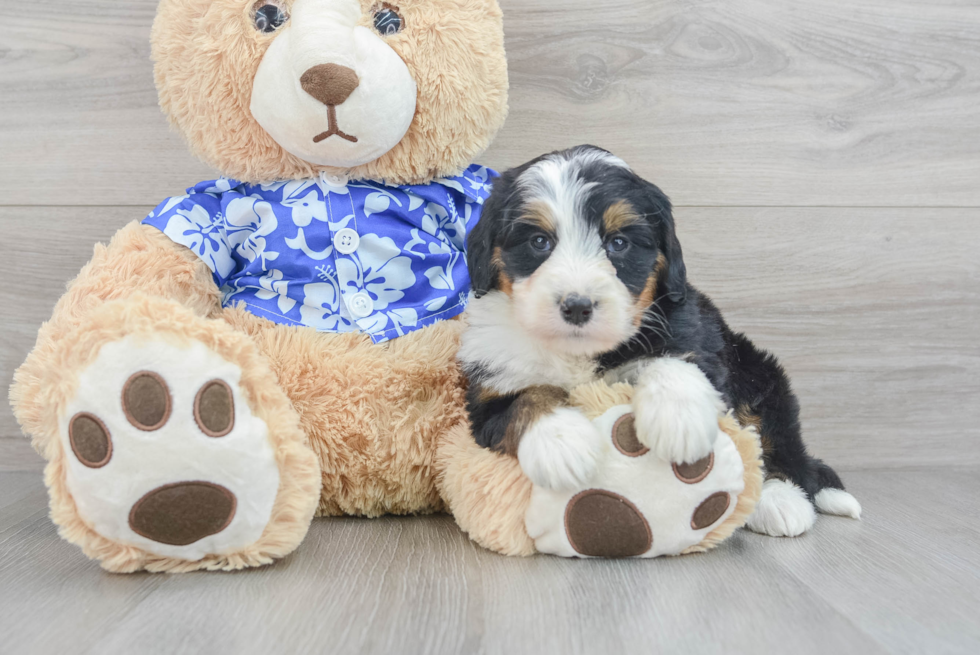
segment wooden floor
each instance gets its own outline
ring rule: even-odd
[[[850,471],[847,481],[866,509],[864,522],[822,517],[814,531],[797,539],[775,539],[742,532],[711,554],[650,561],[577,561],[546,557],[508,559],[481,549],[468,540],[448,517],[320,520],[295,554],[270,568],[234,574],[162,575],[111,575],[102,572],[73,547],[59,540],[46,514],[44,487],[35,473],[0,473],[0,634],[4,653],[488,653],[791,653],[795,654],[976,653],[980,647],[980,512],[980,470],[973,468]]]
[[[640,562],[588,562],[497,557],[471,544],[449,518],[317,521],[298,553],[268,569],[231,575],[109,576],[58,537],[46,513],[41,467],[6,407],[0,408],[0,653],[266,653],[270,652],[461,653],[980,653],[980,235],[980,2],[976,0],[567,0],[504,0],[512,85],[512,117],[483,162],[501,169],[565,145],[591,141],[621,155],[673,197],[691,280],[715,299],[733,325],[782,357],[802,401],[805,435],[813,451],[837,467],[866,510],[863,522],[822,517],[812,534],[781,541],[742,533],[707,556]],[[22,6],[0,1],[0,224],[5,252],[0,259],[0,387],[6,387],[65,285],[90,256],[92,245],[213,171],[194,161],[158,111],[148,56],[148,35],[157,0],[39,0]]]

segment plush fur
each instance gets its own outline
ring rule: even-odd
[[[201,259],[152,228],[134,224],[122,228],[107,247],[100,245],[39,332],[36,347],[17,372],[10,396],[16,415],[38,451],[49,461],[46,472],[53,518],[65,536],[110,571],[232,569],[261,565],[286,555],[300,544],[314,514],[371,516],[442,511],[446,506],[436,481],[449,493],[461,474],[449,449],[437,458],[438,449],[466,429],[464,382],[455,358],[463,322],[445,321],[377,346],[365,335],[323,333],[271,323],[237,308],[221,309],[221,293]],[[196,562],[158,555],[100,536],[82,516],[66,485],[66,453],[58,430],[80,374],[94,359],[103,345],[131,337],[181,344],[196,340],[243,371],[240,389],[252,413],[267,423],[281,482],[270,522],[259,541],[237,552],[214,554]],[[254,0],[162,0],[153,29],[153,52],[161,107],[197,154],[228,177],[255,182],[311,177],[321,172],[395,183],[423,183],[460,171],[485,149],[507,115],[507,71],[500,10],[495,0],[403,0],[397,6],[403,30],[379,35],[404,61],[417,87],[416,113],[403,140],[375,160],[352,169],[311,164],[286,153],[250,114],[251,84],[266,50],[288,24],[268,34],[257,29]],[[375,30],[376,1],[339,0],[347,11],[361,12],[356,29]],[[471,493],[448,503],[469,517],[478,496]],[[522,552],[518,540],[499,544],[501,551]],[[269,0],[289,12],[301,0]]]
[[[293,551],[305,535],[315,508],[319,481],[319,465],[300,426],[299,417],[275,380],[267,361],[248,338],[221,321],[206,320],[179,303],[134,290],[123,299],[96,304],[91,310],[74,315],[77,321],[64,340],[45,340],[46,348],[35,350],[16,376],[12,398],[23,426],[31,431],[35,448],[49,460],[44,474],[51,498],[51,515],[64,538],[82,547],[86,554],[101,561],[106,570],[128,572],[144,569],[152,571],[228,570],[267,564]],[[194,562],[158,556],[108,539],[95,532],[80,516],[65,483],[65,456],[58,437],[58,413],[75,393],[78,372],[92,362],[105,344],[127,337],[164,339],[179,345],[191,340],[202,343],[228,361],[238,364],[243,371],[242,388],[254,413],[271,426],[270,438],[274,445],[281,476],[280,488],[271,519],[261,539],[240,552],[216,554]],[[95,272],[101,269],[89,266],[71,288],[76,293],[86,288],[92,293],[110,297],[118,287],[101,285]],[[122,252],[111,246],[102,252],[105,259],[128,271],[147,254],[138,250]],[[135,235],[124,231],[116,240],[126,243]],[[62,307],[68,317],[82,303]],[[68,294],[73,300],[83,296]]]
[[[767,476],[795,488],[807,503],[810,519],[786,522],[760,520],[755,524],[768,534],[797,535],[812,524],[812,503],[823,490],[844,491],[840,479],[829,466],[809,455],[801,437],[798,403],[786,374],[773,355],[756,348],[746,336],[731,330],[711,301],[688,283],[681,247],[675,233],[670,201],[659,188],[635,175],[624,162],[598,147],[584,146],[540,157],[503,175],[487,204],[484,218],[469,238],[470,264],[476,298],[469,310],[471,329],[465,336],[460,358],[471,383],[467,402],[476,440],[482,446],[517,456],[526,472],[540,485],[555,488],[574,484],[589,467],[588,454],[577,446],[575,416],[567,392],[588,380],[626,381],[638,385],[634,402],[639,440],[666,461],[694,462],[710,452],[717,434],[718,411],[732,410],[742,424],[760,432]],[[764,493],[760,509],[775,517],[795,512],[788,494]],[[852,497],[823,495],[820,505],[830,511],[855,515],[861,510]],[[565,436],[541,442],[540,431]]]
[[[394,340],[386,346],[376,345],[362,334],[325,335],[308,328],[297,329],[272,323],[241,310],[227,310],[221,318],[250,337],[267,358],[273,374],[299,414],[300,423],[320,461],[322,476],[318,516],[352,515],[375,517],[385,514],[431,513],[445,508],[435,483],[438,471],[434,464],[437,445],[454,427],[465,425],[464,382],[455,359],[463,324],[460,320],[444,321]]]

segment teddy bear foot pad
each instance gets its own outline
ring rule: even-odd
[[[594,421],[604,441],[599,472],[586,488],[560,491],[534,486],[525,520],[527,530],[539,552],[568,557],[651,557],[680,554],[700,544],[712,530],[724,522],[735,510],[737,498],[744,488],[744,464],[735,444],[725,432],[720,430],[713,453],[694,464],[674,464],[658,459],[637,441],[631,406],[625,405],[612,408]]]
[[[131,336],[103,345],[95,361],[79,375],[78,391],[61,417],[60,433],[67,462],[67,485],[81,517],[105,538],[138,547],[157,556],[196,560],[212,554],[238,550],[258,541],[270,519],[281,479],[265,422],[253,415],[239,387],[242,370],[195,340],[179,347],[164,340],[139,339]]]

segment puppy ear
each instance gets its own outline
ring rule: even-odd
[[[647,199],[650,204],[648,215],[653,219],[657,227],[660,247],[666,261],[666,267],[663,276],[663,284],[666,294],[671,301],[677,303],[683,302],[687,295],[687,285],[686,268],[680,243],[676,235],[675,226],[672,214],[672,206],[668,197],[655,184],[644,182],[647,188],[646,193]]]
[[[510,223],[509,218],[518,214],[521,204],[521,188],[519,182],[522,175],[539,162],[554,154],[541,156],[518,167],[507,171],[495,180],[491,194],[485,203],[478,223],[469,233],[467,239],[467,259],[473,292],[478,299],[491,291],[500,289],[500,270],[494,256],[496,248]]]
[[[684,262],[681,246],[675,232],[674,223],[670,210],[668,209],[662,223],[663,250],[667,263],[665,282],[668,298],[675,303],[683,302],[686,298],[687,292],[686,266]]]
[[[509,185],[506,175],[495,180],[493,191],[483,206],[480,220],[467,236],[467,260],[471,281],[472,289],[476,298],[481,298],[491,291],[499,289],[499,271],[494,259],[494,251],[504,212],[505,198],[508,194],[506,189]]]

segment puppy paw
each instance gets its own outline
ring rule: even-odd
[[[814,498],[815,505],[820,513],[852,518],[855,519],[860,519],[862,511],[862,507],[855,497],[842,489],[826,488],[817,493]]]
[[[772,479],[764,483],[760,499],[753,513],[746,524],[749,529],[755,532],[771,536],[786,537],[794,537],[802,534],[814,525],[816,514],[813,506],[802,489],[789,481]]]
[[[583,488],[596,474],[598,460],[602,451],[602,438],[597,429],[580,411],[569,408],[560,408],[539,420],[523,435],[518,451],[518,459],[523,471],[535,485],[553,490],[569,490]]]
[[[690,464],[702,459],[712,452],[719,430],[718,419],[724,408],[720,395],[700,369],[693,364],[673,358],[663,358],[653,362],[642,372],[633,402],[636,418],[638,439],[658,457],[671,462]]]

